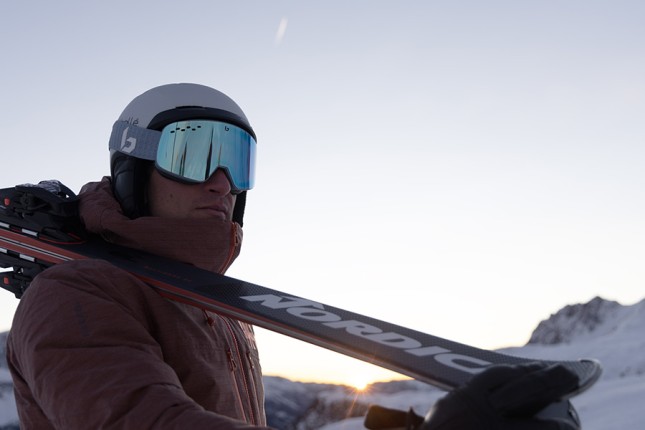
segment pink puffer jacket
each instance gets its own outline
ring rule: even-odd
[[[56,265],[39,275],[25,293],[17,310],[7,344],[7,357],[14,381],[16,398],[22,429],[245,429],[265,426],[261,372],[252,326],[245,323],[164,299],[144,283],[107,262],[99,260],[83,260]],[[112,198],[108,179],[87,185],[81,194],[81,216],[88,229],[113,242],[181,260],[222,274],[239,254],[242,236],[241,228],[235,223],[212,220],[177,220],[146,217],[130,220],[122,215],[118,203]]]

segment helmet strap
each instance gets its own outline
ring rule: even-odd
[[[236,201],[233,212],[232,220],[237,223],[243,228],[243,220],[245,208],[246,200],[246,196],[247,192],[245,191],[236,195]]]

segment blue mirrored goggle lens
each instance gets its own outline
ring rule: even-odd
[[[168,125],[162,130],[156,157],[157,168],[170,175],[184,181],[198,183],[205,182],[219,168],[223,169],[231,182],[232,189],[238,191],[245,191],[254,187],[256,148],[256,141],[248,132],[234,125],[221,122],[206,120],[192,120],[172,123]]]

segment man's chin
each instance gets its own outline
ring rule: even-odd
[[[200,219],[214,219],[224,221],[229,221],[230,217],[224,212],[220,210],[208,208],[202,208],[194,212],[192,217]]]

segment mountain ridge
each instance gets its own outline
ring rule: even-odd
[[[529,339],[528,344],[555,344],[568,343],[592,334],[602,327],[613,329],[611,321],[616,318],[624,306],[615,301],[607,300],[597,296],[588,302],[581,304],[568,305],[546,319],[540,322]]]

